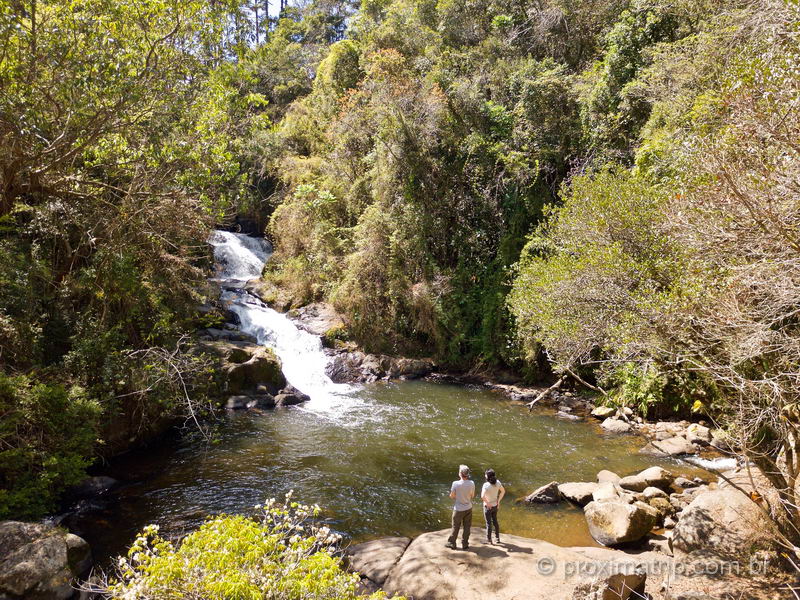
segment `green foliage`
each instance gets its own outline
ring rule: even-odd
[[[93,452],[101,409],[97,403],[88,399],[84,390],[76,386],[68,388],[58,384],[33,383],[28,377],[9,377],[0,373],[0,494],[0,519],[12,517],[32,518],[54,508],[60,492],[85,478],[85,468],[93,461]]]
[[[595,348],[603,348],[624,354],[627,348],[646,343],[647,332],[640,329],[639,323],[680,302],[691,290],[691,264],[682,257],[681,247],[669,238],[663,226],[663,212],[669,201],[663,192],[643,179],[624,172],[604,170],[595,174],[573,178],[563,206],[548,211],[549,222],[529,243],[524,253],[509,301],[529,357],[543,344],[559,369],[590,359]],[[660,325],[654,319],[651,324],[654,335]]]
[[[215,517],[184,538],[178,547],[160,537],[156,526],[149,526],[141,533],[129,550],[127,558],[119,558],[118,580],[111,583],[108,591],[111,597],[120,599],[171,598],[175,599],[206,598],[210,600],[260,600],[266,598],[278,600],[323,599],[344,600],[368,597],[374,600],[386,597],[383,591],[364,597],[355,592],[360,576],[344,572],[340,559],[333,554],[339,536],[313,522],[319,511],[319,507],[310,507],[290,502],[287,495],[287,505],[278,505],[272,500],[257,508],[262,512],[257,520],[237,515]]]

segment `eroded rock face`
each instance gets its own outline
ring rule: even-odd
[[[352,352],[339,352],[333,355],[326,369],[327,375],[336,383],[370,382],[385,378],[400,378],[413,379],[423,377],[432,372],[435,366],[431,360],[427,359],[395,358],[382,355],[372,355],[357,351]]]
[[[72,580],[86,572],[91,565],[91,553],[88,544],[81,538],[57,528],[40,524],[11,521],[0,522],[0,598],[18,598],[26,600],[64,600],[73,596],[75,591],[71,586]]]
[[[769,521],[757,505],[748,497],[734,488],[722,488],[697,494],[683,511],[674,529],[673,538],[673,549],[687,554],[698,551],[730,559],[736,559],[748,555],[755,547],[769,547],[769,533],[771,529]]]
[[[590,582],[580,583],[573,590],[572,600],[623,600],[645,598],[644,594],[647,576],[643,568],[635,568],[629,573],[618,573]]]
[[[291,311],[289,315],[295,322],[298,326],[308,332],[318,336],[322,336],[332,329],[344,328],[344,322],[342,318],[330,304],[321,303],[313,303]]]
[[[606,501],[593,501],[586,506],[584,512],[592,537],[598,542],[606,546],[611,546],[640,540],[651,531],[658,521],[658,514],[656,510],[640,502],[629,504],[619,501],[610,500]]]

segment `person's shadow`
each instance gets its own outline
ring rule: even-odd
[[[474,554],[481,558],[504,557],[511,553],[520,553],[533,554],[532,549],[518,546],[514,544],[503,542],[498,543],[500,544],[490,545],[483,544],[470,546],[466,551]]]

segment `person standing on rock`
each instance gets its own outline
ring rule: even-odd
[[[470,473],[468,466],[462,464],[459,468],[459,480],[454,481],[451,486],[450,497],[455,500],[452,516],[452,531],[447,544],[448,548],[456,549],[456,541],[459,533],[459,529],[463,526],[462,542],[462,549],[466,550],[469,546],[469,539],[472,520],[472,500],[475,494],[475,485],[473,481],[469,479]]]
[[[483,502],[487,536],[487,543],[492,544],[492,529],[494,528],[497,543],[500,543],[498,518],[497,515],[500,502],[505,494],[505,489],[497,478],[493,469],[487,469],[485,472],[486,483],[483,484],[481,498]]]

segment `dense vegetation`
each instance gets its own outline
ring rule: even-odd
[[[239,516],[221,516],[213,518],[182,540],[178,547],[160,537],[156,527],[151,526],[141,533],[117,567],[118,575],[107,584],[109,598],[132,600],[159,598],[179,600],[300,600],[309,598],[339,600],[362,598],[376,600],[387,597],[382,591],[367,596],[356,593],[359,575],[343,571],[340,558],[333,555],[339,536],[313,522],[320,509],[291,502],[287,499],[286,505],[275,504],[272,500],[257,508],[261,514],[255,519]]]
[[[32,516],[50,508],[60,490],[76,481],[116,430],[139,432],[204,395],[212,374],[184,335],[199,324],[193,308],[203,299],[209,229],[238,215],[265,227],[277,250],[264,276],[268,296],[285,308],[323,299],[334,304],[347,320],[347,335],[371,351],[432,355],[447,366],[511,366],[530,378],[564,372],[607,390],[610,402],[706,413],[726,425],[731,441],[760,463],[784,496],[784,520],[800,527],[795,494],[800,406],[798,135],[800,62],[797,0],[437,0],[313,0],[265,19],[258,2],[157,0],[34,0],[0,3],[0,366],[0,515]]]

